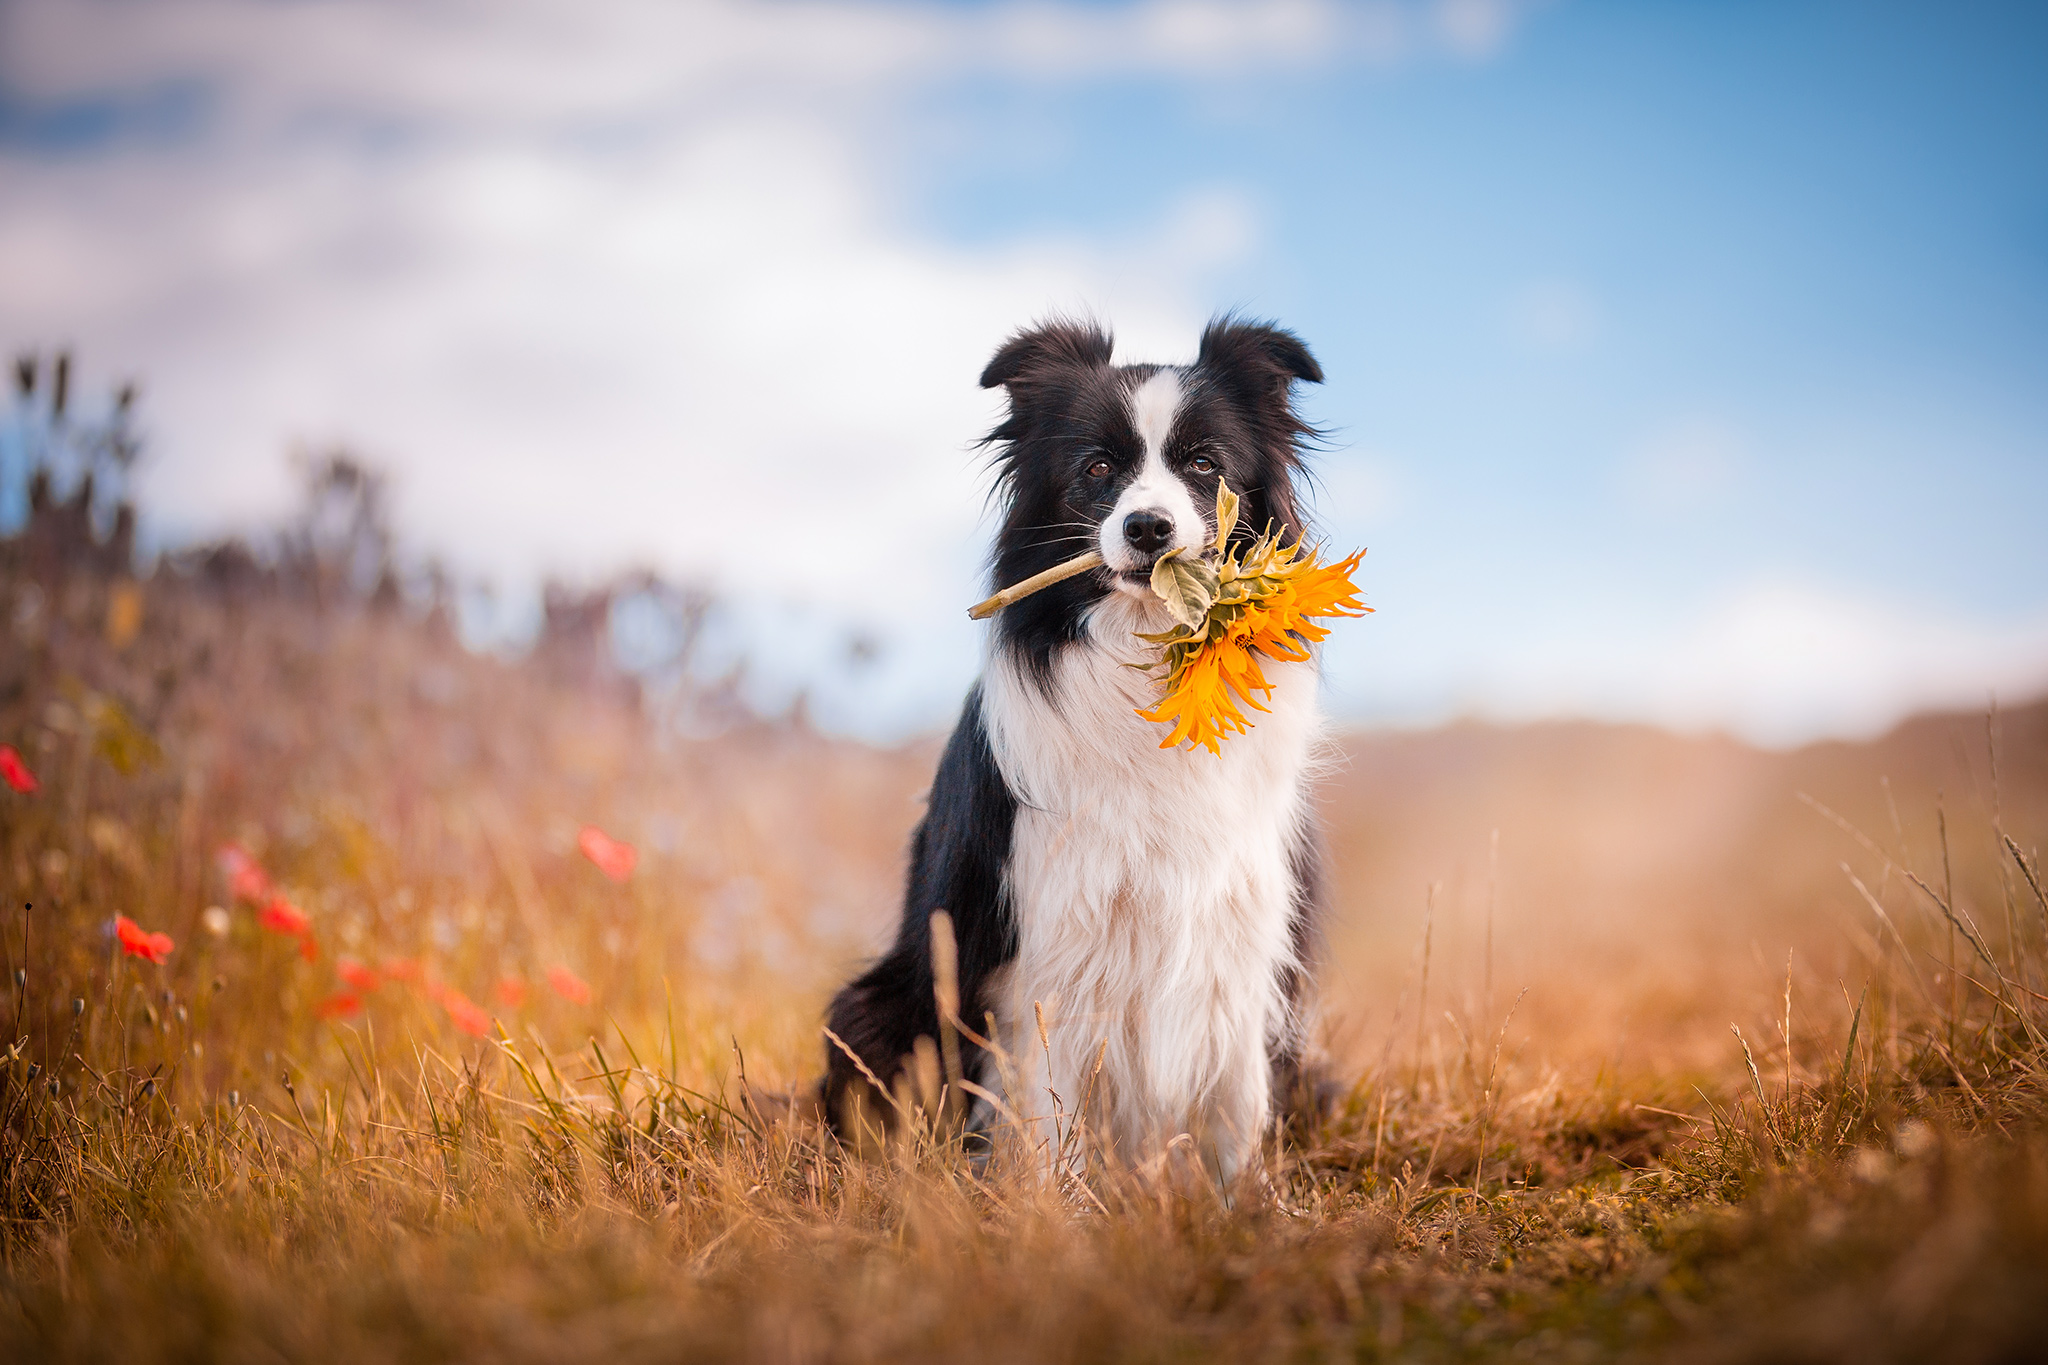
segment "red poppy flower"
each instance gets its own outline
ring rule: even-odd
[[[124,952],[129,955],[143,958],[158,965],[164,964],[175,946],[174,940],[166,933],[145,931],[134,921],[126,916],[118,916],[115,924],[117,937]]]
[[[269,900],[258,911],[258,921],[262,927],[273,932],[298,938],[300,955],[307,963],[318,959],[318,947],[309,915],[278,894]]]
[[[587,858],[612,880],[623,883],[631,876],[637,862],[637,851],[631,844],[613,839],[596,826],[585,826],[580,832],[578,842],[581,850]]]
[[[264,903],[258,914],[259,925],[270,931],[291,936],[303,937],[311,933],[311,919],[306,913],[281,896],[275,896]]]
[[[40,783],[14,746],[0,744],[0,776],[14,791],[24,794],[33,794],[39,789]]]
[[[336,975],[354,991],[364,994],[372,993],[380,987],[382,979],[377,970],[351,957],[344,956],[336,960]]]
[[[340,1018],[351,1017],[360,1012],[362,1005],[360,998],[352,992],[340,991],[326,998],[316,1006],[316,1014],[322,1018]]]
[[[527,984],[517,977],[508,975],[501,978],[495,986],[495,995],[500,1003],[511,1009],[519,1009],[525,1004],[529,994]]]
[[[442,991],[442,1003],[455,1027],[461,1031],[476,1037],[487,1037],[491,1031],[492,1019],[489,1013],[471,1001],[462,993],[452,988],[448,988]]]
[[[245,850],[235,843],[222,845],[217,855],[217,860],[228,882],[231,895],[236,898],[259,904],[269,899],[272,893],[270,879],[259,863]]]
[[[549,985],[561,996],[572,1004],[586,1005],[590,998],[590,987],[565,965],[555,965],[546,974]]]

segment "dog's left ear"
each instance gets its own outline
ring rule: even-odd
[[[1287,405],[1290,387],[1296,379],[1320,384],[1324,377],[1322,369],[1300,338],[1290,331],[1269,324],[1243,321],[1228,315],[1212,321],[1201,336],[1196,368],[1207,371],[1254,408],[1270,404]]]
[[[1246,491],[1253,498],[1245,523],[1256,529],[1270,520],[1301,536],[1306,526],[1294,496],[1293,475],[1302,468],[1303,443],[1317,434],[1294,410],[1291,390],[1296,380],[1321,383],[1323,370],[1297,335],[1271,324],[1243,321],[1227,314],[1211,322],[1202,335],[1194,371],[1223,392],[1242,415],[1266,463],[1257,487]]]

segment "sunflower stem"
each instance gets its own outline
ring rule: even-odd
[[[1102,565],[1105,561],[1098,551],[1091,550],[1004,589],[969,609],[970,618],[976,620],[986,619],[1001,609],[1052,585]]]

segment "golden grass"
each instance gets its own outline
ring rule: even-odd
[[[1589,727],[1354,738],[1327,795],[1337,910],[1323,983],[1333,1108],[1271,1149],[1269,1188],[1236,1197],[1105,1166],[1086,1185],[1042,1179],[1044,1152],[1011,1140],[984,1166],[927,1126],[854,1160],[788,1099],[818,1074],[822,1000],[888,922],[931,747],[882,752],[760,722],[705,739],[664,738],[624,691],[470,655],[400,612],[209,589],[160,574],[136,590],[86,574],[32,583],[18,564],[0,574],[12,631],[0,670],[0,740],[22,748],[44,788],[0,805],[12,1058],[0,1072],[0,1353],[11,1359],[1352,1359],[1587,1358],[2014,1359],[2048,1340],[2048,1138],[2042,1125],[2044,902],[2026,880],[2048,813],[2048,707],[2003,717],[1995,786],[1983,718],[1920,723],[1877,745],[1762,756],[1730,744]],[[323,1018],[340,958],[408,961],[496,1014],[497,1036],[472,1038],[422,989],[385,983],[353,1018]],[[230,898],[214,855],[230,839],[248,848],[313,920],[317,961]],[[617,885],[576,851],[586,821],[638,846],[639,867]],[[166,966],[123,955],[110,932],[117,913],[177,940]],[[556,965],[590,983],[582,1006],[545,984]]]

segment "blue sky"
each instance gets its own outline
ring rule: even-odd
[[[881,736],[942,724],[976,665],[979,471],[967,447],[994,412],[972,377],[1001,335],[1046,308],[1089,309],[1116,328],[1128,359],[1185,359],[1202,318],[1228,306],[1283,320],[1311,342],[1330,377],[1305,402],[1330,433],[1321,513],[1335,541],[1366,544],[1371,620],[1342,628],[1329,653],[1332,708],[1364,722],[1582,714],[1735,730],[1771,742],[1872,731],[1913,706],[2032,696],[2048,685],[2048,81],[2048,11],[2024,5],[1507,3],[794,6],[630,3],[571,15],[552,6],[197,0],[153,6],[0,2],[0,344],[76,343],[89,364],[144,375],[157,446],[148,487],[164,540],[260,521],[286,498],[285,449],[344,440],[395,471],[408,534],[521,596],[541,571],[593,574],[628,558],[718,580],[741,606],[732,644],[758,656],[765,688],[812,683],[829,724]],[[768,563],[735,568],[751,520],[771,511],[790,534]],[[884,641],[883,662],[847,679],[837,650],[853,628]]]

